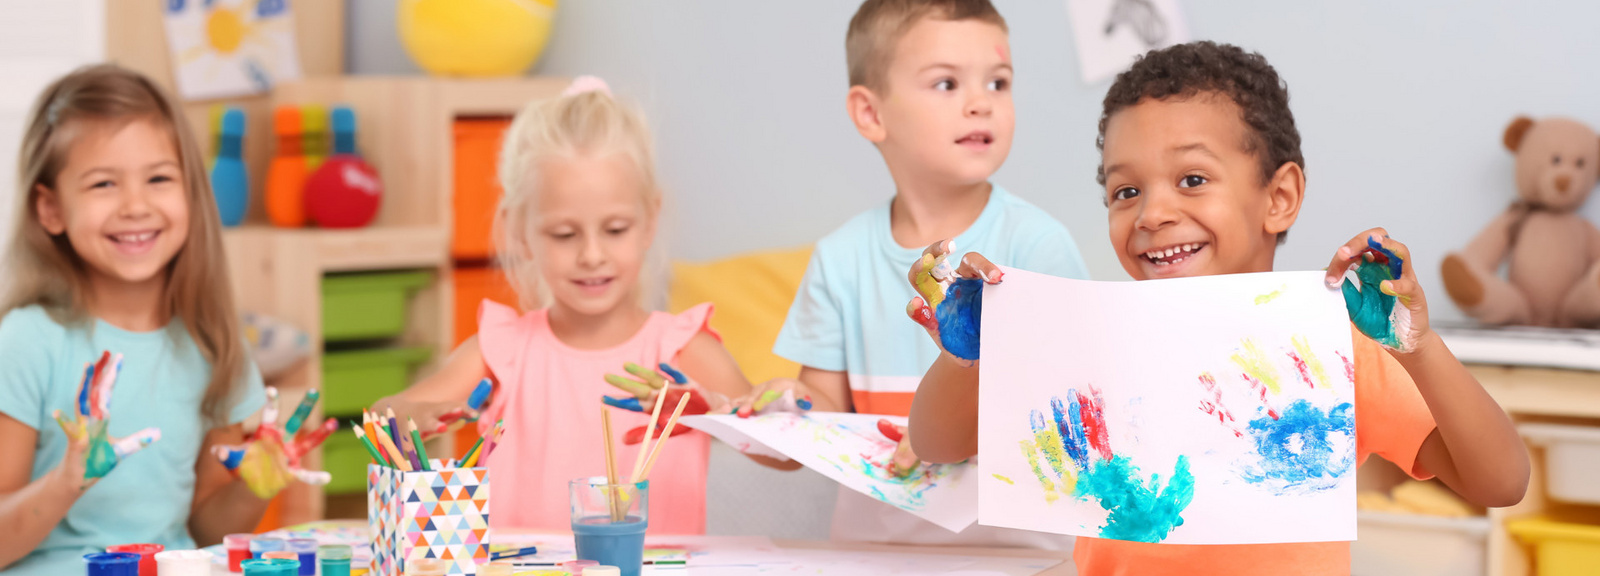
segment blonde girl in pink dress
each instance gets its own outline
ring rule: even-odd
[[[504,192],[494,220],[499,259],[526,313],[486,299],[479,309],[479,332],[456,349],[437,373],[375,406],[415,419],[424,431],[438,427],[442,416],[459,410],[482,378],[494,380],[495,391],[478,424],[482,429],[503,418],[506,430],[489,461],[495,491],[490,527],[562,531],[570,529],[567,481],[606,473],[601,428],[602,395],[618,393],[603,378],[629,362],[653,367],[665,361],[682,370],[713,407],[726,409],[726,399],[747,394],[751,387],[708,323],[713,308],[706,303],[675,315],[644,308],[642,273],[657,230],[662,194],[656,179],[650,134],[640,113],[616,100],[598,79],[581,79],[560,98],[532,103],[519,114],[505,135],[498,173]],[[701,534],[705,527],[705,494],[709,437],[694,431],[664,440],[662,455],[650,473],[650,534]],[[616,436],[648,424],[649,415],[609,409]],[[638,445],[619,446],[616,458],[620,474],[630,473]]]

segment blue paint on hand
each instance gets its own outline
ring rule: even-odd
[[[667,375],[677,384],[681,385],[690,383],[686,375],[669,364],[665,363],[659,363],[659,370]]]
[[[1391,279],[1397,279],[1401,277],[1403,272],[1403,260],[1391,250],[1384,247],[1381,242],[1369,236],[1367,242],[1369,249],[1375,253],[1375,262],[1380,263],[1387,263],[1389,270]]]
[[[954,281],[947,290],[945,299],[938,305],[935,315],[939,329],[941,343],[945,350],[958,358],[965,360],[978,360],[980,351],[980,333],[983,281],[979,279],[970,279],[963,278]]]
[[[79,413],[83,416],[89,416],[91,412],[89,404],[90,390],[93,384],[94,374],[94,364],[91,364],[86,367],[84,378],[80,388],[78,401]]]
[[[634,397],[618,398],[607,396],[602,396],[602,402],[608,406],[641,413],[645,411],[638,398]]]
[[[1345,402],[1323,411],[1302,398],[1291,404],[1277,419],[1264,416],[1251,421],[1249,431],[1261,460],[1247,467],[1243,474],[1245,480],[1254,484],[1267,484],[1280,493],[1307,493],[1325,490],[1338,485],[1341,478],[1354,469],[1355,451],[1355,425],[1352,403]],[[1342,434],[1344,442],[1337,446],[1333,439]]]
[[[1359,287],[1347,276],[1341,287],[1345,300],[1347,312],[1352,322],[1363,334],[1384,345],[1396,349],[1400,348],[1399,339],[1391,318],[1398,298],[1382,293],[1381,282],[1396,279],[1392,274],[1392,264],[1375,262],[1361,262],[1356,268],[1356,276],[1360,283]]]
[[[1140,471],[1126,456],[1118,455],[1107,461],[1100,461],[1079,478],[1076,486],[1077,496],[1095,498],[1108,513],[1106,525],[1101,528],[1100,536],[1104,538],[1153,543],[1161,541],[1175,528],[1183,524],[1182,512],[1193,499],[1195,481],[1187,456],[1179,456],[1172,476],[1164,485],[1160,474],[1152,474],[1147,481]]]

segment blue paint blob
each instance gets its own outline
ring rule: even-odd
[[[1390,265],[1376,262],[1363,262],[1357,266],[1356,275],[1360,282],[1360,289],[1347,277],[1341,287],[1345,300],[1347,312],[1352,322],[1363,334],[1384,345],[1399,349],[1399,340],[1390,318],[1398,298],[1382,293],[1379,285],[1386,280],[1393,280]]]
[[[1247,482],[1267,485],[1280,493],[1307,493],[1325,490],[1338,485],[1341,478],[1353,470],[1355,455],[1353,406],[1350,402],[1342,403],[1325,411],[1303,399],[1292,403],[1277,420],[1266,416],[1251,421],[1248,431],[1256,446],[1261,460],[1247,467],[1242,475]],[[1332,440],[1341,433],[1345,441],[1342,446],[1336,446]]]
[[[665,363],[659,363],[659,370],[667,375],[677,384],[687,384],[689,381],[687,377],[681,372],[669,364]]]
[[[1160,474],[1152,474],[1147,481],[1138,468],[1125,456],[1117,455],[1110,460],[1099,462],[1078,479],[1075,490],[1079,498],[1095,498],[1109,514],[1099,534],[1103,538],[1152,543],[1161,541],[1175,528],[1183,524],[1182,513],[1193,499],[1195,479],[1191,472],[1187,456],[1179,456],[1171,477],[1164,485]]]
[[[602,402],[606,405],[635,412],[644,412],[645,410],[637,398],[633,397],[619,398],[607,396],[602,396]]]
[[[978,360],[980,352],[980,334],[983,281],[978,279],[963,279],[955,281],[947,290],[945,299],[938,305],[935,315],[939,327],[941,343],[946,351],[959,358],[966,360]]]

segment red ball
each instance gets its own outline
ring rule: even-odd
[[[351,155],[336,155],[325,160],[322,164],[306,181],[304,197],[307,216],[318,226],[328,228],[354,228],[366,226],[376,217],[382,198],[382,184],[376,169],[359,157]]]

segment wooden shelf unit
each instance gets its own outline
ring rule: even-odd
[[[451,252],[453,233],[453,124],[458,117],[512,116],[529,102],[557,95],[568,83],[566,79],[537,77],[488,80],[458,80],[422,77],[322,77],[279,85],[274,91],[273,105],[348,105],[356,112],[358,152],[378,170],[385,189],[379,213],[371,226],[358,229],[277,228],[255,223],[224,231],[231,277],[240,309],[282,318],[309,334],[312,358],[271,382],[283,391],[283,405],[289,406],[310,388],[321,388],[323,342],[322,331],[321,279],[329,273],[422,268],[433,272],[434,280],[411,298],[405,330],[395,344],[433,347],[433,359],[416,373],[420,376],[435,370],[454,344],[454,299]],[[321,490],[297,484],[284,498],[279,521],[285,525],[324,518],[326,502]],[[430,452],[444,453],[451,448],[447,437],[430,442]],[[260,202],[254,200],[251,222],[260,222]],[[320,452],[309,457],[312,467],[321,466]]]
[[[1600,426],[1600,372],[1483,365],[1469,365],[1469,370],[1516,422],[1553,421]],[[1533,574],[1533,551],[1506,531],[1506,521],[1523,517],[1550,514],[1571,518],[1579,517],[1590,523],[1600,522],[1600,507],[1563,503],[1549,499],[1546,494],[1544,449],[1530,444],[1531,475],[1526,497],[1515,506],[1487,510],[1492,524],[1487,549],[1487,575],[1492,576],[1528,576]]]

